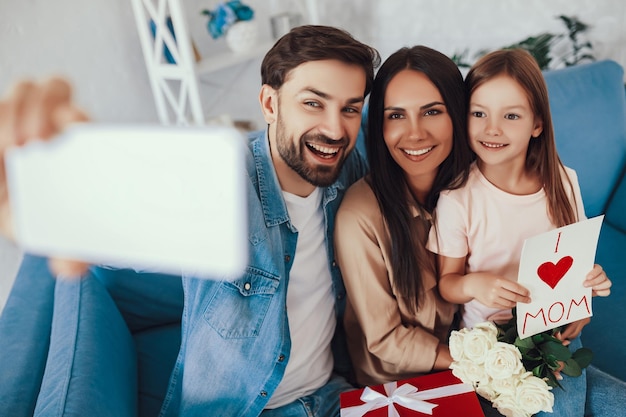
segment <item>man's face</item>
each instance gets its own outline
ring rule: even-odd
[[[270,122],[270,143],[274,162],[283,190],[299,195],[308,195],[315,186],[329,186],[336,180],[345,159],[354,146],[360,126],[366,78],[362,68],[333,60],[306,62],[292,70],[278,91],[272,89],[275,99],[274,114]]]

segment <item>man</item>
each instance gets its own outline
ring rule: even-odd
[[[165,416],[337,416],[339,393],[351,387],[333,368],[347,371],[347,357],[343,356],[341,323],[344,305],[344,289],[339,271],[333,260],[332,237],[335,213],[346,189],[366,172],[364,160],[357,151],[352,153],[361,122],[361,112],[380,58],[375,50],[357,41],[344,31],[324,26],[302,26],[294,29],[278,41],[265,57],[262,64],[261,108],[268,126],[266,131],[250,136],[248,162],[249,261],[244,275],[233,281],[207,280],[182,277],[185,294],[181,345],[161,414]],[[50,138],[68,122],[86,119],[71,103],[68,86],[62,81],[54,80],[43,86],[22,83],[0,107],[5,113],[0,122],[0,153],[10,144],[20,144],[34,137]],[[6,185],[0,186],[0,226],[4,234],[10,236],[10,215],[6,201]],[[50,267],[66,276],[83,272],[85,266],[74,262],[53,261]]]

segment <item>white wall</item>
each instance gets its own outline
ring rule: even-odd
[[[158,122],[137,33],[130,0],[0,0],[0,91],[6,91],[16,79],[26,77],[39,78],[59,73],[69,78],[74,84],[78,101],[96,120],[104,122]],[[428,45],[449,55],[467,48],[472,52],[485,48],[496,48],[544,31],[563,32],[563,27],[555,17],[560,14],[575,16],[592,26],[589,35],[597,59],[611,58],[626,66],[626,5],[622,0],[477,0],[471,1],[449,0],[317,0],[320,23],[343,27],[360,39],[378,48],[384,58],[400,46],[419,44]],[[256,102],[260,84],[259,58],[201,78],[202,99],[207,118],[228,114],[234,119],[252,120],[259,128],[264,125]],[[213,41],[203,28],[207,20],[199,14],[201,9],[214,7],[218,0],[186,0],[185,4],[190,24],[190,31],[202,55],[207,56],[225,49],[224,40]],[[287,0],[249,0],[262,26],[261,38],[270,39],[268,17],[279,8],[294,2]],[[0,240],[0,307],[2,303],[4,283],[11,279],[20,253]]]
[[[78,99],[96,120],[108,122],[156,122],[157,118],[135,26],[130,0],[58,0],[53,2],[41,0],[0,0],[0,90],[5,91],[15,79],[27,76],[39,78],[53,74],[64,74],[75,84]],[[555,17],[559,14],[575,16],[592,25],[589,35],[597,59],[612,58],[626,66],[626,3],[621,0],[477,0],[471,1],[433,0],[317,0],[320,23],[343,27],[362,40],[378,48],[384,58],[400,46],[420,43],[436,48],[449,55],[469,48],[473,52],[483,48],[496,48],[544,31],[563,32],[563,27]],[[201,88],[207,117],[228,113],[238,119],[252,119],[262,124],[256,101],[260,82],[260,58],[201,77]],[[225,49],[224,40],[211,40],[204,27],[207,19],[199,14],[201,9],[214,7],[218,0],[183,0],[190,23],[190,31],[202,55],[207,56]],[[266,40],[270,38],[268,17],[274,10],[297,0],[248,0],[255,10],[262,29],[261,37]]]
[[[22,256],[17,247],[0,236],[0,312],[1,312],[8,296],[13,280],[18,268]]]
[[[92,1],[66,0],[49,1],[41,0],[0,0],[0,89],[4,92],[15,79],[26,77],[40,78],[55,74],[65,75],[75,84],[78,99],[95,118],[105,121],[144,121],[157,120],[145,69],[129,0],[96,0]]]
[[[522,40],[528,36],[544,32],[564,33],[564,26],[555,18],[559,15],[574,16],[592,27],[587,33],[594,47],[594,53],[598,59],[611,58],[626,66],[626,3],[620,0],[505,0],[475,0],[471,1],[443,0],[432,1],[422,0],[398,0],[361,2],[356,0],[339,2],[328,0],[322,0],[325,6],[321,17],[323,21],[348,29],[362,40],[376,46],[384,58],[400,46],[422,44],[435,48],[450,56],[467,48],[474,52],[484,48],[495,49]],[[372,7],[361,7],[367,3]]]

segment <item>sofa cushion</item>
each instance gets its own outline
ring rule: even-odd
[[[626,246],[626,235],[605,222],[602,227],[598,245],[596,262],[602,266],[613,283],[609,297],[595,297],[593,301],[593,317],[590,323],[584,329],[582,335],[584,345],[592,350],[594,354],[592,363],[606,372],[626,381],[626,362],[624,358],[624,349],[621,343],[626,340],[626,328],[621,321],[626,315],[626,281],[623,276],[626,269],[626,258],[623,253]]]
[[[161,326],[135,333],[134,338],[137,350],[138,367],[139,412],[137,417],[152,417],[158,415],[164,400],[168,385],[171,372],[174,367],[179,352],[181,337],[181,327],[180,323]]]
[[[577,171],[587,216],[592,217],[604,213],[613,188],[624,169],[626,154],[626,101],[624,91],[623,68],[614,61],[601,61],[577,66],[544,73],[548,88],[558,151],[564,163]]]
[[[624,233],[626,233],[626,173],[621,179],[610,201],[609,206],[607,209],[605,219],[604,221]],[[621,270],[626,272],[626,269]],[[622,250],[626,249],[624,246]]]
[[[49,271],[47,260],[40,257],[25,255],[13,285],[9,298],[0,318],[0,414],[13,417],[32,417],[35,407],[46,364],[51,330],[55,282]]]
[[[156,326],[180,322],[183,308],[183,291],[181,277],[149,272],[139,272],[129,269],[113,269],[102,267],[94,267],[91,272],[107,289],[125,320],[132,333]]]

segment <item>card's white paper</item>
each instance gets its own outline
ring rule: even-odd
[[[519,270],[518,281],[530,291],[531,303],[517,303],[517,326],[520,339],[569,323],[592,316],[592,289],[583,287],[584,278],[593,268],[599,234],[604,216],[602,215],[590,219],[559,228],[526,240],[523,247]]]
[[[191,128],[154,126],[81,124],[74,126],[57,138],[46,142],[39,141],[9,150],[5,158],[16,239],[24,250],[39,254],[123,267],[177,274],[187,272],[200,277],[215,278],[234,277],[241,273],[247,261],[247,230],[245,192],[244,142],[240,133],[233,128],[218,126]]]

